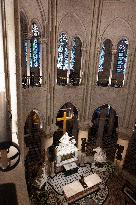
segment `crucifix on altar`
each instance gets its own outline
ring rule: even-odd
[[[68,117],[67,118],[67,113],[65,111],[64,114],[62,118],[57,118],[57,121],[63,121],[63,133],[66,133],[66,124],[67,120],[73,119],[72,118],[72,116]]]

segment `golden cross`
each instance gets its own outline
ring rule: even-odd
[[[57,121],[62,121],[63,119],[63,133],[67,132],[66,131],[66,124],[67,120],[72,119],[72,115],[71,117],[67,117],[66,114],[66,112],[64,112],[64,116],[61,118],[57,118]]]

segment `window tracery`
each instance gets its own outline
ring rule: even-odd
[[[67,36],[65,33],[61,33],[59,37],[58,53],[57,68],[57,84],[62,85],[76,85],[76,86],[80,84],[80,78],[81,62],[81,58],[82,54],[81,50],[82,44],[80,38],[76,36],[70,43],[69,44]],[[71,47],[70,49],[70,44],[71,42]]]

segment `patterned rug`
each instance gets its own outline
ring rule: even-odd
[[[54,176],[53,178],[49,177],[47,178],[47,182],[51,185],[58,194],[63,195],[63,186],[64,186],[77,180],[79,180],[81,175],[83,175],[85,177],[91,174],[92,174],[91,168],[89,164],[84,165],[86,166],[80,167],[78,168],[78,172],[70,175],[69,176],[65,176],[63,172],[61,172]]]
[[[67,204],[65,197],[63,195],[63,186],[74,181],[79,179],[81,174],[82,174],[85,176],[87,176],[92,173],[97,173],[100,177],[102,180],[101,184],[100,185],[100,189],[96,192],[89,195],[73,203],[70,204],[73,205],[90,205],[93,200],[96,205],[102,205],[106,199],[108,195],[108,189],[106,185],[106,183],[110,175],[113,171],[114,167],[113,168],[110,164],[106,163],[103,164],[103,167],[97,167],[94,162],[90,167],[90,164],[87,164],[83,167],[79,167],[78,171],[79,172],[72,175],[65,177],[63,173],[62,172],[53,177],[54,178],[48,177],[47,183],[45,187],[49,194],[48,203],[48,204],[53,205],[63,205]]]

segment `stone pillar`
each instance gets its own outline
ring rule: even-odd
[[[46,49],[47,45],[47,39],[44,37],[43,36],[41,42],[42,46],[42,50],[41,55],[44,56],[44,58],[42,57],[40,60],[40,76],[42,76],[42,80],[41,78],[40,83],[44,85],[46,83],[47,79],[47,57],[46,59],[47,53]]]
[[[45,161],[48,161],[48,156],[47,151],[48,147],[50,147],[53,143],[53,137],[51,137],[48,135],[47,134],[45,141]]]
[[[91,23],[91,27],[90,42],[87,44],[90,45],[88,49],[88,54],[86,58],[87,58],[86,72],[87,76],[84,83],[85,84],[83,93],[83,97],[82,114],[83,112],[82,120],[86,120],[89,119],[92,96],[93,85],[94,81],[96,82],[96,76],[94,74],[95,69],[96,65],[97,55],[97,45],[99,30],[101,13],[102,11],[102,0],[92,0],[92,7],[91,14],[93,14],[92,16]],[[95,76],[95,79],[93,79],[94,78]]]
[[[122,167],[124,163],[125,158],[128,146],[129,141],[129,137],[124,133],[120,133],[122,132],[118,133],[118,137],[117,144],[123,146],[124,148],[124,149],[121,155],[122,155],[122,159],[120,160],[118,160],[116,159],[117,155],[117,151],[116,151],[114,163],[116,163],[114,164],[120,167],[118,168],[122,168]]]
[[[56,82],[55,76],[56,64],[56,41],[57,17],[57,0],[49,0],[48,3],[48,16],[49,34],[48,39],[49,43],[48,52],[48,73],[50,77],[48,83],[49,89],[49,97],[50,95],[49,102],[49,114],[50,118],[49,121],[49,125],[55,123],[54,118],[54,90]]]
[[[46,132],[45,148],[45,160],[47,164],[48,162],[48,174],[53,177],[55,173],[54,174],[55,168],[55,163],[53,162],[49,162],[48,157],[48,149],[53,143],[53,135],[56,130],[57,130],[57,126],[53,124],[51,125],[53,126],[48,126]]]

